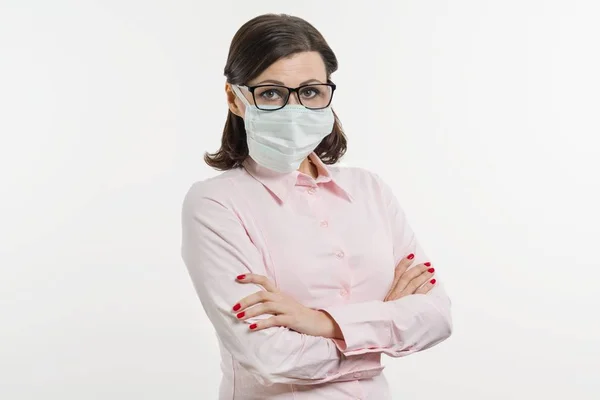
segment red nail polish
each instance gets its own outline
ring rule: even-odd
[[[431,264],[430,262],[425,262],[424,265],[428,267],[432,265]]]
[[[408,255],[407,258],[407,259],[412,260],[414,257],[414,253],[413,255],[412,253]]]
[[[237,276],[238,281],[239,280],[241,280],[245,279],[246,275],[244,274]]]
[[[432,279],[430,282],[431,284],[435,284],[436,283],[436,279]]]
[[[426,271],[430,272],[428,273],[432,273],[436,270],[434,268],[430,268]]]
[[[241,312],[237,314],[237,318],[243,318],[245,316],[245,312]]]
[[[252,324],[248,327],[252,330],[257,328],[257,324]]]
[[[234,311],[238,311],[241,307],[242,306],[238,303],[239,304],[234,305],[233,309]]]

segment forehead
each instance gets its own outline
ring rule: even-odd
[[[286,86],[295,87],[306,81],[315,79],[325,83],[327,79],[326,68],[321,56],[318,52],[304,52],[294,54],[289,57],[280,59],[271,65],[257,77],[250,82],[250,84],[257,84],[266,80],[274,80],[282,82]]]

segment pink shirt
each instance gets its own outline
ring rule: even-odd
[[[320,171],[317,180],[297,171],[287,174],[276,173],[258,165],[249,157],[244,166],[192,185],[184,201],[182,215],[182,255],[205,312],[216,330],[222,356],[220,400],[276,399],[281,400],[357,399],[380,400],[391,399],[387,382],[382,372],[381,355],[400,357],[431,347],[449,337],[452,327],[449,299],[439,281],[428,294],[411,295],[394,301],[382,302],[393,281],[394,269],[400,259],[411,253],[415,254],[413,266],[428,260],[419,245],[395,197],[378,176],[362,169],[325,166],[313,153],[310,158]],[[274,281],[280,290],[290,295],[307,307],[326,310],[342,328],[344,341],[306,335],[282,327],[250,332],[248,325],[269,315],[238,321],[231,307],[243,298],[263,288],[257,285],[236,283],[235,276],[248,272],[265,275]]]

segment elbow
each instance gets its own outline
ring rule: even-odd
[[[249,357],[245,360],[239,360],[240,366],[253,375],[262,386],[271,386],[280,383],[286,383],[281,374],[269,360]]]
[[[307,359],[306,353],[300,350],[311,346],[305,342],[299,343],[295,346],[291,345],[287,335],[280,335],[274,334],[269,340],[254,348],[252,352],[245,357],[246,363],[241,364],[254,375],[263,386],[270,386],[276,384],[287,384],[310,385],[324,382],[332,379],[330,363],[326,360],[314,359]],[[303,336],[302,340],[313,340]]]
[[[252,360],[254,361],[243,363],[245,362],[240,363],[242,367],[251,373],[257,380],[261,385],[266,386],[271,386],[275,384],[282,383],[286,383],[284,379],[275,371],[268,365],[261,362],[257,360]]]
[[[441,321],[439,321],[440,329],[439,328],[440,335],[438,343],[446,340],[447,339],[452,335],[453,331],[453,323],[451,314],[449,310],[448,311],[444,316],[440,317]]]
[[[239,360],[241,366],[255,376],[261,385],[266,386],[271,386],[275,384],[283,384],[298,383],[310,377],[304,376],[296,370],[293,355],[282,351],[271,343],[268,347],[265,343],[250,354],[248,354],[244,361]]]
[[[445,308],[438,313],[437,313],[432,322],[433,322],[430,328],[432,334],[429,343],[425,346],[424,346],[423,350],[434,346],[448,339],[452,335],[453,331],[453,323],[451,311],[449,306]]]
[[[429,328],[431,333],[430,342],[425,348],[433,347],[449,338],[453,332],[453,323],[451,307],[451,301],[446,295],[440,298],[436,298],[429,304],[431,305],[428,319],[429,321]]]
[[[450,303],[448,300],[443,307],[436,307],[436,311],[432,316],[430,328],[432,334],[430,344],[425,347],[426,348],[432,347],[448,339],[453,334],[453,322]]]
[[[409,333],[401,334],[397,336],[397,346],[393,346],[389,351],[384,352],[392,357],[403,357],[418,352],[426,350],[439,344],[447,339],[452,335],[453,329],[453,323],[450,308],[445,307],[441,309],[436,308],[434,312],[428,313],[426,317],[421,319],[416,328]]]
[[[444,339],[445,339],[449,338],[452,334],[453,330],[453,324],[451,300],[447,298],[446,308],[445,306],[443,314],[444,316],[444,321],[446,328],[447,333]]]
[[[301,378],[302,377],[295,376],[294,371],[272,362],[269,360],[258,360],[257,359],[244,363],[240,363],[242,367],[251,372],[261,385],[266,386],[271,386],[275,384],[300,384],[306,380]]]

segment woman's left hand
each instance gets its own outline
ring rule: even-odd
[[[278,290],[274,283],[265,276],[254,274],[246,274],[236,277],[237,281],[241,283],[254,283],[262,286],[266,290],[257,292],[240,300],[233,308],[239,320],[244,320],[264,314],[272,314],[272,317],[258,321],[248,326],[251,330],[256,331],[277,326],[287,327],[297,332],[319,337],[343,339],[338,324],[325,312],[314,310],[304,306],[289,296]]]

